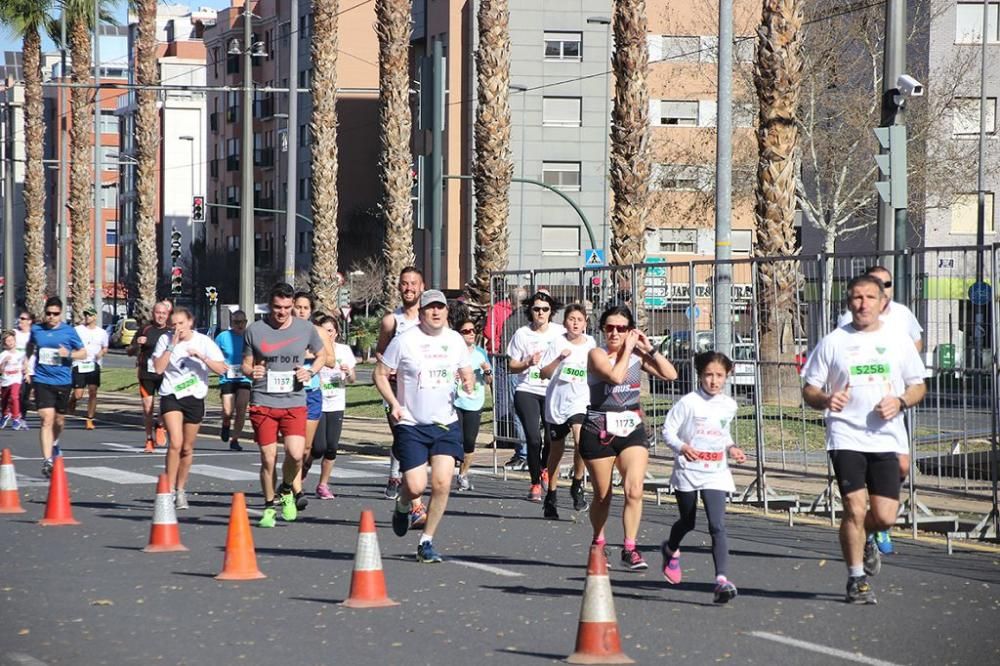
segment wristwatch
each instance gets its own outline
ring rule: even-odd
[[[902,412],[905,411],[908,407],[907,403],[906,402],[902,396],[900,396],[896,398],[898,399],[900,406],[900,410],[898,411]]]

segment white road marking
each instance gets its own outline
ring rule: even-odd
[[[866,656],[862,654],[845,651],[780,635],[761,631],[752,631],[750,635],[757,637],[825,655],[837,657],[852,662],[874,666],[899,666],[894,663]]]
[[[252,472],[211,465],[197,464],[193,464],[190,469],[190,473],[205,476],[231,481],[248,481],[259,480],[259,474],[256,472]]]
[[[6,656],[8,662],[24,666],[47,666],[47,663],[39,660],[29,655],[21,653],[8,653]]]
[[[41,478],[23,475],[21,474],[16,474],[18,488],[34,486],[44,486],[48,485],[48,480]]]
[[[331,473],[331,478],[338,479],[372,478],[378,476],[378,474],[372,471],[362,471],[349,469],[335,466]],[[314,471],[319,467],[315,463],[310,471],[310,476],[312,476]]]
[[[97,466],[95,467],[67,467],[65,472],[73,474],[92,478],[117,484],[156,484],[159,478],[149,475],[131,472],[103,466]]]
[[[113,442],[101,442],[100,445],[114,450],[128,452],[138,452],[144,450],[137,446]]]
[[[506,577],[522,577],[524,574],[514,571],[476,562],[469,561],[453,557],[447,557],[444,561],[480,570]]]

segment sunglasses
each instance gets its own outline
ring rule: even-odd
[[[459,330],[460,333],[464,335],[474,334],[476,329],[472,328],[464,328]]]
[[[24,321],[30,321],[30,317],[25,316],[21,316],[20,318],[19,316],[19,320]]]
[[[536,307],[532,307],[532,311],[536,312],[537,313],[541,313],[550,312],[551,308],[549,307],[542,307],[534,306]]]
[[[623,325],[605,324],[603,328],[606,333],[610,333],[614,332],[621,333],[627,333],[631,328],[627,325]]]
[[[887,280],[883,282],[883,287],[886,288],[891,288],[893,283],[892,282],[891,280]]]
[[[45,310],[44,315],[50,317],[57,317],[61,315],[61,311],[46,311]]]

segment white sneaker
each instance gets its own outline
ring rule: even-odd
[[[178,489],[175,493],[175,509],[180,510],[184,510],[189,509],[188,502],[186,496],[186,492],[182,489]]]
[[[468,476],[458,475],[457,478],[457,489],[460,491],[465,491],[472,490],[473,488]]]

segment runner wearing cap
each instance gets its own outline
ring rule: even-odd
[[[70,398],[68,408],[71,413],[75,411],[77,401],[82,398],[85,387],[88,393],[88,398],[85,427],[88,431],[95,428],[93,420],[96,412],[97,394],[100,383],[103,358],[107,352],[109,341],[107,332],[97,325],[97,312],[91,305],[83,310],[84,323],[76,326],[75,330],[81,339],[87,353],[85,358],[73,361],[72,374],[73,392]]]
[[[454,405],[456,373],[460,376],[465,394],[473,393],[474,378],[466,345],[461,336],[448,327],[448,306],[444,294],[436,289],[422,293],[419,302],[420,323],[417,327],[392,340],[379,360],[374,373],[375,385],[388,405],[395,432],[393,448],[403,476],[392,519],[394,533],[404,536],[415,521],[415,511],[411,509],[411,500],[421,496],[427,485],[426,464],[431,464],[431,498],[428,505],[426,523],[417,548],[417,561],[431,563],[443,561],[432,541],[447,504],[455,463],[464,457],[461,431]],[[388,378],[393,372],[398,377],[394,391]]]

